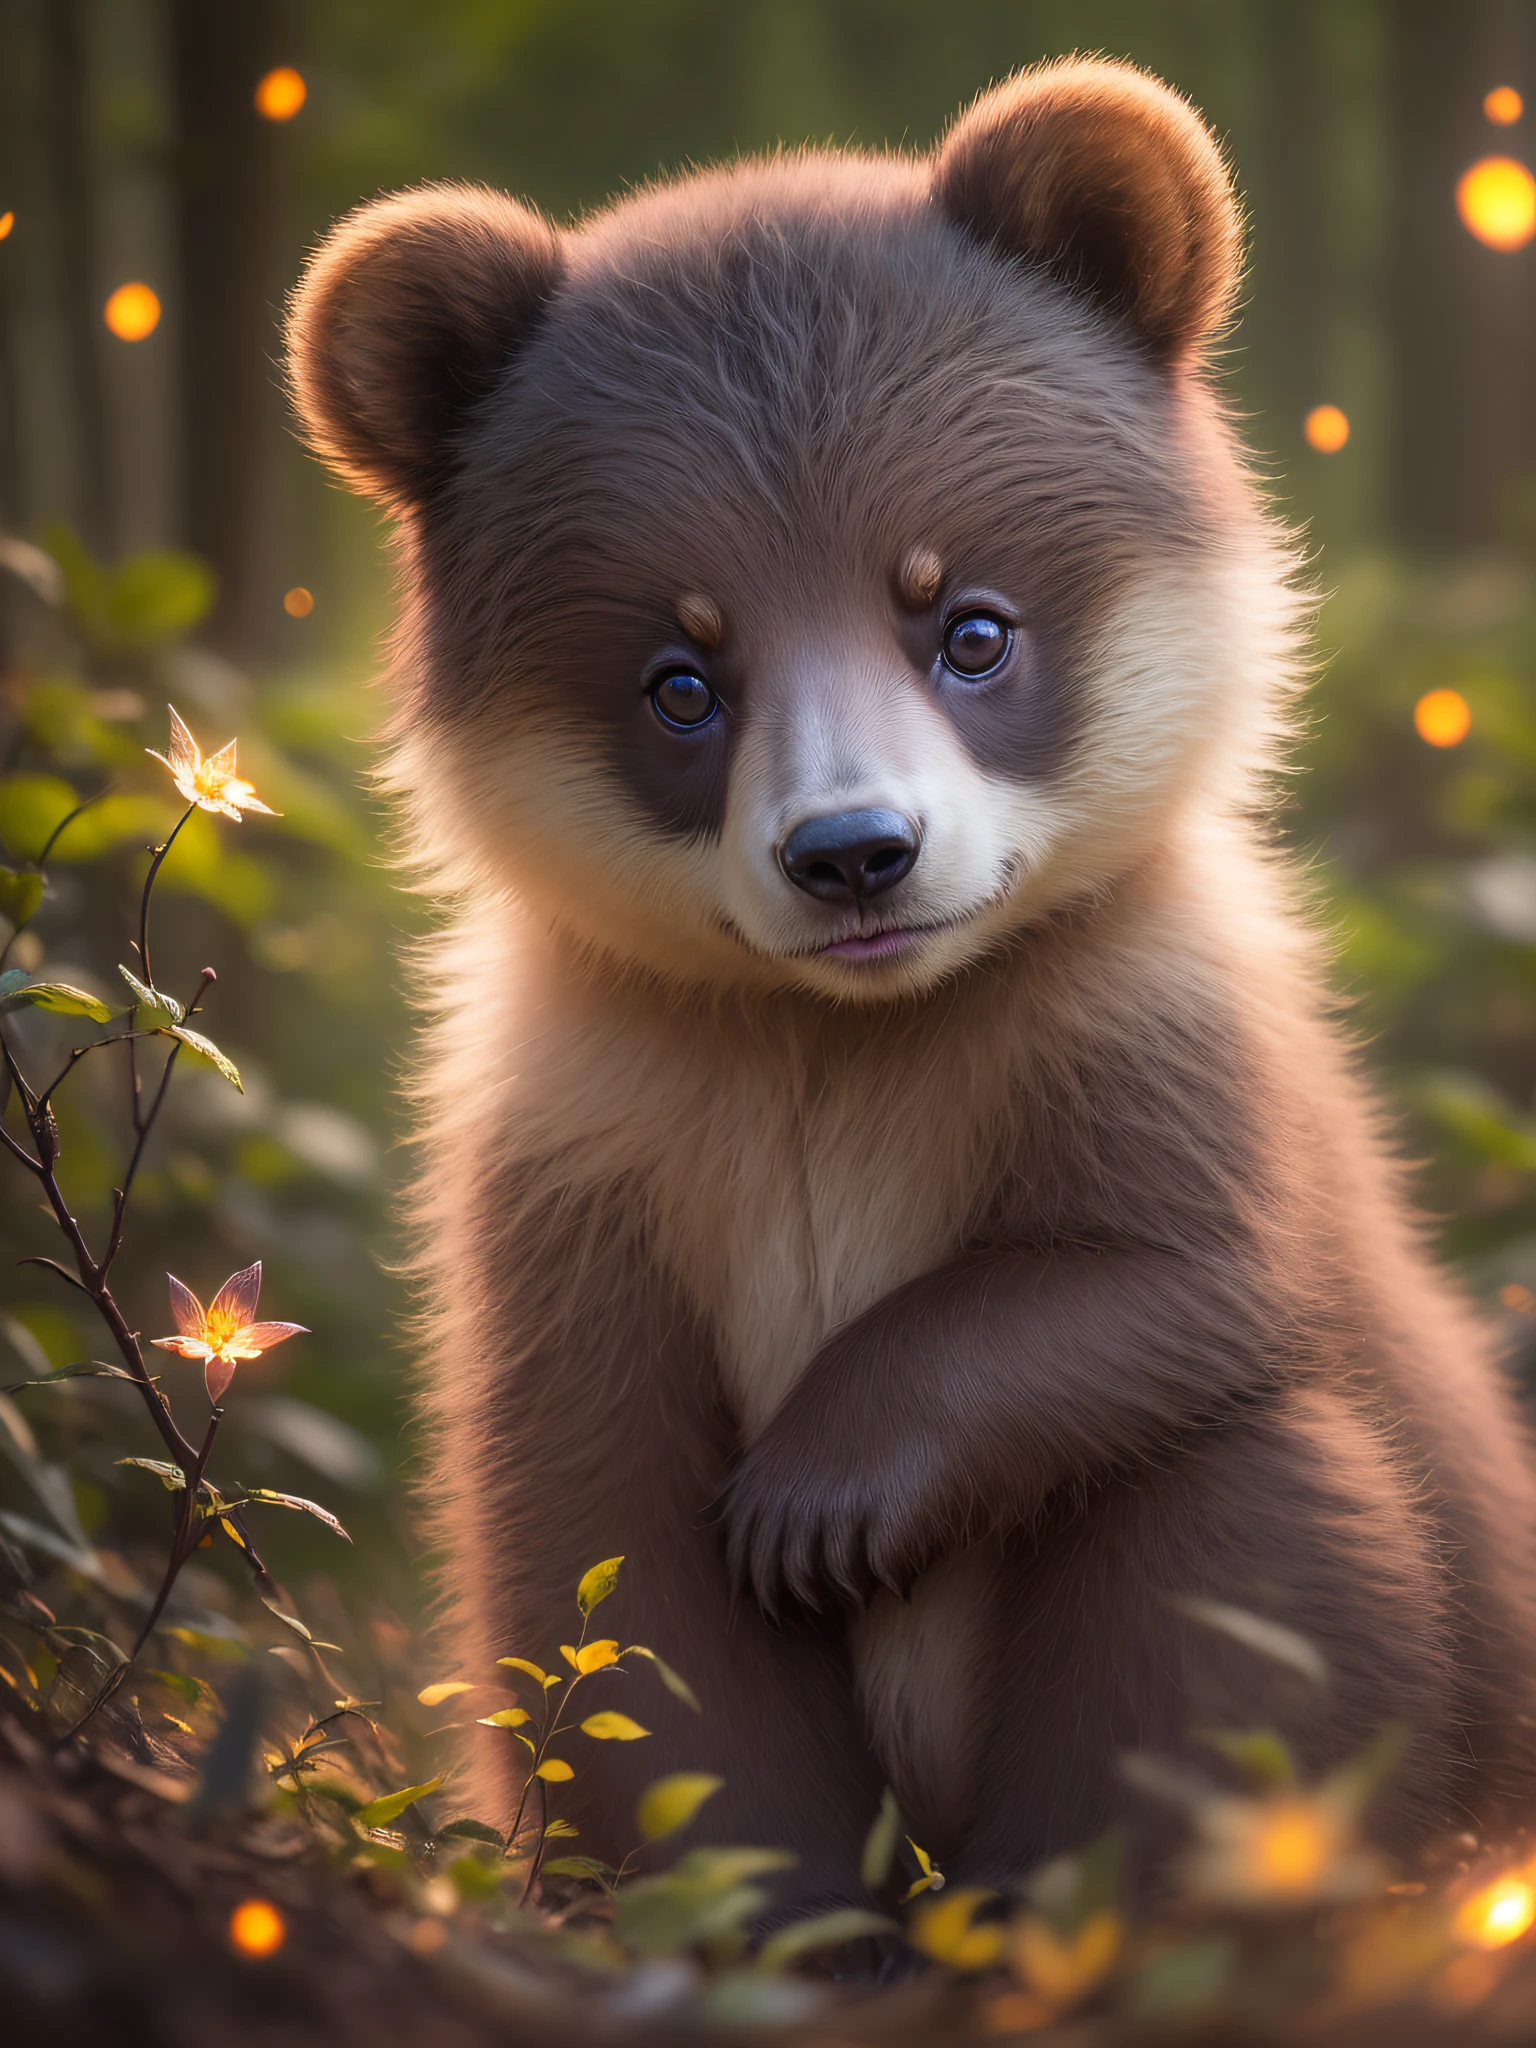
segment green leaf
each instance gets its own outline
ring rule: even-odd
[[[348,1542],[352,1540],[341,1523],[329,1510],[306,1498],[264,1488],[251,1488],[247,1490],[249,1499],[265,1504],[281,1506],[310,1514]]]
[[[204,1689],[198,1680],[188,1675],[147,1667],[146,1675],[164,1685],[189,1706],[196,1706],[201,1701]]]
[[[1202,1732],[1200,1739],[1251,1778],[1268,1785],[1285,1786],[1297,1782],[1294,1760],[1284,1740],[1272,1730],[1260,1730],[1244,1733],[1215,1730]]]
[[[63,983],[35,982],[0,999],[0,1009],[12,1010],[30,1005],[60,1015],[86,1017],[100,1024],[108,1022],[113,1014],[111,1008],[98,997]]]
[[[620,1712],[605,1710],[587,1717],[580,1724],[581,1731],[596,1740],[631,1741],[648,1737],[652,1733],[630,1717]]]
[[[138,552],[104,574],[99,609],[82,621],[99,637],[123,647],[144,648],[179,639],[199,623],[211,607],[218,588],[212,572],[198,556],[179,550],[166,548]]]
[[[422,1798],[438,1789],[444,1780],[439,1775],[429,1781],[379,1797],[359,1808],[354,1816],[356,1822],[366,1830],[385,1826]]]
[[[546,1860],[542,1866],[543,1873],[563,1875],[585,1879],[597,1883],[602,1883],[605,1877],[614,1876],[613,1867],[597,1859],[580,1855]]]
[[[178,1001],[167,993],[150,987],[133,974],[125,965],[119,964],[118,971],[134,995],[140,1008],[149,1014],[137,1020],[146,1027],[165,1024],[180,1025],[183,1021],[186,1011]]]
[[[724,1779],[710,1774],[685,1772],[670,1775],[656,1781],[646,1789],[638,1804],[637,1823],[647,1842],[657,1840],[682,1828],[692,1820],[705,1802],[723,1787]]]
[[[629,1645],[623,1652],[623,1656],[637,1656],[647,1660],[653,1665],[667,1690],[688,1705],[696,1712],[701,1712],[700,1702],[687,1682],[671,1667],[653,1651],[641,1645]]]
[[[891,1872],[900,1825],[899,1809],[893,1792],[889,1787],[883,1792],[878,1813],[864,1844],[861,1856],[860,1870],[862,1881],[869,1890],[878,1891],[888,1880]]]
[[[17,930],[28,923],[41,903],[45,890],[44,877],[38,872],[0,867],[0,912]]]
[[[823,1913],[781,1928],[764,1943],[757,1957],[758,1968],[766,1973],[780,1970],[807,1954],[872,1936],[895,1931],[896,1923],[885,1916],[860,1908],[844,1908]]]
[[[574,1778],[574,1770],[568,1763],[558,1758],[548,1757],[538,1764],[533,1773],[534,1777],[552,1783],[569,1781]]]
[[[465,1839],[500,1849],[505,1846],[505,1837],[492,1826],[472,1819],[464,1818],[449,1823],[437,1831],[437,1838]]]
[[[168,1027],[168,1035],[177,1040],[197,1058],[211,1065],[240,1092],[244,1093],[243,1084],[238,1070],[233,1061],[207,1037],[182,1025]]]
[[[22,773],[0,778],[0,842],[15,858],[35,860],[56,827],[76,808],[80,800],[74,788],[60,778],[50,775]]]
[[[143,1469],[157,1476],[168,1491],[179,1491],[185,1488],[185,1476],[181,1467],[171,1462],[140,1457],[126,1457],[114,1461],[120,1466]]]
[[[526,1724],[533,1718],[524,1709],[517,1707],[508,1707],[494,1712],[487,1716],[478,1718],[477,1725],[506,1728],[517,1728]]]
[[[623,1557],[619,1556],[604,1561],[589,1569],[581,1579],[577,1592],[578,1607],[583,1615],[589,1615],[597,1605],[608,1598],[615,1590]]]

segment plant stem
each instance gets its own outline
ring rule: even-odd
[[[159,870],[180,832],[198,806],[193,802],[187,808],[165,841],[155,850],[145,881],[140,908],[139,951],[144,981],[149,988],[155,987],[149,951],[148,933],[151,896]]]

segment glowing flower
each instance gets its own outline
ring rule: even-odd
[[[178,791],[190,803],[238,822],[246,809],[274,816],[280,815],[256,797],[253,785],[236,774],[236,742],[232,740],[206,760],[193,736],[174,707],[168,706],[171,724],[170,756],[146,750],[170,770]]]
[[[1186,1868],[1191,1888],[1200,1896],[1238,1905],[1299,1904],[1364,1897],[1385,1882],[1386,1874],[1378,1858],[1358,1840],[1354,1813],[1342,1798],[1289,1792],[1265,1799],[1222,1797],[1205,1802],[1196,1817],[1201,1839]]]
[[[217,1402],[227,1388],[239,1363],[253,1359],[295,1334],[307,1334],[305,1327],[285,1322],[255,1322],[253,1318],[260,1292],[262,1268],[259,1261],[225,1280],[206,1311],[196,1296],[173,1275],[167,1275],[179,1335],[151,1340],[159,1347],[205,1363],[205,1381],[210,1400]]]

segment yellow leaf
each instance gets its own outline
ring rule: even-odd
[[[943,1890],[946,1881],[942,1872],[933,1863],[928,1853],[909,1836],[906,1836],[907,1844],[912,1850],[922,1874],[903,1895],[901,1903],[909,1903],[912,1899],[929,1890]]]
[[[493,1727],[516,1728],[528,1723],[532,1717],[524,1710],[517,1707],[509,1707],[495,1712],[485,1717],[478,1717],[477,1724]]]
[[[533,1678],[543,1686],[547,1683],[546,1673],[538,1666],[527,1660],[513,1656],[507,1656],[495,1660],[499,1666],[518,1670]]]
[[[647,1737],[651,1733],[628,1715],[613,1711],[603,1711],[588,1717],[580,1724],[582,1732],[598,1740],[630,1741]]]
[[[579,1583],[577,1595],[579,1609],[584,1616],[590,1614],[595,1607],[612,1594],[616,1587],[620,1568],[624,1561],[623,1555],[602,1561],[588,1570]]]
[[[579,1829],[567,1820],[559,1818],[550,1822],[544,1830],[544,1839],[573,1838],[579,1836]]]
[[[580,1670],[577,1649],[571,1645],[560,1645],[560,1652],[574,1670]]]
[[[709,1774],[684,1772],[671,1775],[654,1782],[641,1797],[637,1810],[637,1822],[645,1840],[654,1841],[681,1828],[693,1818],[701,1806],[723,1786],[724,1779]]]
[[[561,1759],[551,1757],[543,1760],[535,1769],[533,1776],[550,1783],[570,1781],[575,1775],[573,1768]]]
[[[617,1662],[619,1654],[619,1645],[615,1639],[601,1639],[583,1647],[576,1653],[576,1669],[583,1674],[592,1672]]]
[[[996,1897],[983,1887],[960,1887],[943,1900],[931,1901],[915,1916],[909,1937],[913,1945],[933,1960],[960,1971],[973,1972],[990,1968],[1001,1956],[1005,1929],[1001,1922],[975,1923],[978,1910]]]
[[[1011,1938],[1011,1958],[1016,1974],[1034,1992],[1058,2008],[1075,2002],[1097,1987],[1112,1967],[1121,1945],[1124,1929],[1119,1914],[1106,1908],[1090,1916],[1073,1937],[1062,1937],[1044,1919],[1028,1914],[1016,1925]]]
[[[429,1685],[421,1690],[417,1696],[419,1703],[428,1706],[436,1706],[449,1698],[472,1689],[471,1683],[467,1681],[445,1681]]]

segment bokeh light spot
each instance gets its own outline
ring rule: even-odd
[[[1513,86],[1501,85],[1489,90],[1483,101],[1483,112],[1489,123],[1500,126],[1509,126],[1519,121],[1523,113],[1523,100],[1521,95]]]
[[[288,590],[283,597],[283,608],[290,617],[297,618],[307,617],[314,609],[314,598],[310,590],[300,585]]]
[[[1525,1934],[1536,1920],[1536,1890],[1525,1876],[1509,1875],[1482,1889],[1464,1904],[1456,1918],[1456,1932],[1460,1938],[1480,1948],[1491,1949],[1504,1946]]]
[[[307,86],[301,74],[291,67],[277,67],[265,74],[256,87],[254,101],[257,110],[263,119],[275,122],[284,122],[291,119],[302,109],[307,97]]]
[[[1439,688],[1428,692],[1419,699],[1414,708],[1414,726],[1420,738],[1430,745],[1445,748],[1457,745],[1467,736],[1472,724],[1470,709],[1462,695],[1453,689]]]
[[[283,1946],[287,1935],[286,1920],[278,1908],[265,1899],[252,1898],[244,1901],[233,1911],[229,1924],[230,1942],[237,1952],[248,1957],[259,1958],[270,1956]]]
[[[1520,1314],[1529,1316],[1536,1313],[1536,1295],[1528,1288],[1518,1283],[1507,1283],[1500,1289],[1500,1299],[1505,1307]]]
[[[13,210],[7,210],[0,214],[0,240],[5,239],[12,231],[15,221],[15,214]]]
[[[104,310],[104,319],[110,331],[119,339],[132,342],[146,338],[158,326],[161,315],[161,304],[157,295],[149,286],[140,282],[130,282],[118,287],[107,299]]]
[[[1307,414],[1304,424],[1305,439],[1314,450],[1329,454],[1338,452],[1346,445],[1350,434],[1350,423],[1345,413],[1335,404],[1323,404],[1314,408]]]
[[[1536,233],[1536,180],[1525,164],[1511,157],[1487,157],[1472,165],[1459,179],[1455,193],[1458,212],[1468,232],[1487,247],[1509,252],[1526,245]]]

